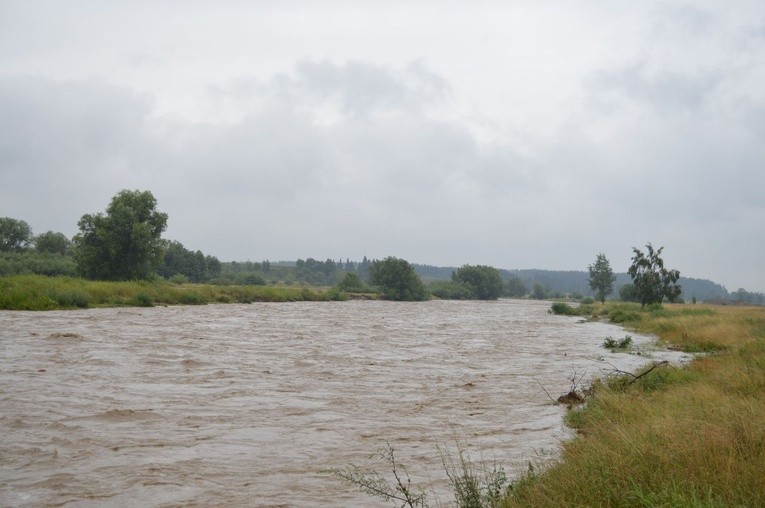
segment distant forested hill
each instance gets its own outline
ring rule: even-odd
[[[528,287],[532,287],[536,283],[540,284],[550,291],[570,294],[577,293],[584,295],[590,295],[590,290],[588,280],[588,273],[583,271],[562,271],[540,270],[530,269],[532,270],[511,270],[507,272],[521,278]],[[729,298],[729,293],[725,287],[710,280],[681,277],[678,282],[682,287],[681,298],[689,300],[695,297],[698,301],[710,300],[725,300]],[[631,277],[626,273],[616,273],[616,280],[614,284],[614,296],[618,297],[620,288],[625,284],[631,283]]]
[[[549,293],[591,295],[588,280],[588,273],[584,271],[564,271],[533,269],[513,270],[502,269],[500,272],[504,280],[513,277],[519,277],[530,291],[536,283],[540,285]],[[731,296],[725,287],[709,280],[681,277],[678,282],[682,287],[682,298],[689,300],[695,297],[698,301],[713,300],[728,300]],[[435,280],[449,280],[456,267],[442,267],[414,264],[415,271],[426,281]],[[627,273],[616,273],[617,278],[614,284],[614,292],[610,297],[618,298],[620,288],[625,284],[631,283],[631,279]]]

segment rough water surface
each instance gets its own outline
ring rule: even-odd
[[[388,440],[416,482],[433,489],[444,504],[451,501],[438,447],[455,449],[457,441],[468,446],[473,459],[501,463],[509,474],[523,469],[528,460],[557,451],[559,440],[568,434],[561,421],[566,408],[552,404],[542,388],[555,397],[568,391],[573,374],[590,379],[615,368],[634,369],[650,360],[643,356],[609,353],[600,346],[606,336],[623,337],[625,331],[615,326],[548,314],[548,302],[502,300],[495,302],[443,302],[403,303],[367,301],[282,303],[190,307],[107,309],[39,313],[0,312],[0,506],[391,506],[356,493],[325,471],[352,463],[385,471],[385,464],[371,460],[369,456]],[[638,346],[651,339],[632,334]]]

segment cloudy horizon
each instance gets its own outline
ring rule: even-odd
[[[664,261],[687,277],[710,279],[731,290],[765,291],[762,257],[765,244],[765,3],[750,1],[679,3],[655,1],[637,3],[589,2],[579,6],[547,1],[530,3],[474,2],[213,2],[73,2],[0,0],[0,215],[25,220],[38,234],[52,229],[73,236],[81,215],[104,211],[110,199],[122,189],[150,190],[170,220],[164,236],[227,261],[400,257],[418,263],[446,266],[484,264],[511,269],[585,270],[603,252],[616,272],[626,271],[634,247],[664,246]]]

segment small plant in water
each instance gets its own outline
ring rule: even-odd
[[[478,473],[467,451],[458,442],[458,452],[456,456],[445,448],[438,448],[446,474],[451,484],[457,508],[492,508],[500,506],[512,487],[502,466],[495,463],[491,471],[485,470]],[[394,481],[390,482],[376,470],[363,468],[353,465],[327,471],[363,493],[389,501],[403,508],[427,507],[427,495],[422,488],[413,486],[406,467],[396,462],[392,446],[387,441],[385,445],[369,458],[378,457],[386,461],[391,470]]]
[[[621,351],[630,349],[632,345],[632,340],[631,336],[627,335],[622,339],[617,340],[609,336],[604,340],[603,347],[609,349],[613,351]]]
[[[394,456],[394,448],[386,441],[386,445],[378,450],[370,458],[377,456],[387,462],[391,469],[395,483],[391,483],[375,470],[361,468],[355,465],[351,465],[338,469],[330,469],[329,472],[357,489],[361,492],[388,501],[392,501],[402,507],[414,508],[419,507],[424,508],[428,506],[426,502],[426,494],[422,490],[412,487],[410,477],[404,466],[397,463]]]

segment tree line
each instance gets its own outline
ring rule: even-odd
[[[149,191],[123,190],[113,197],[104,213],[84,214],[78,222],[79,232],[70,240],[63,233],[50,231],[35,236],[26,221],[6,217],[0,219],[0,275],[19,273],[78,276],[96,280],[139,280],[159,276],[178,281],[207,282],[220,275],[221,263],[216,257],[187,249],[179,242],[167,240],[161,237],[167,226],[168,215],[157,211],[157,201]]]
[[[495,299],[502,297],[556,298],[566,296],[576,299],[585,298],[578,291],[566,292],[554,288],[562,276],[570,280],[568,287],[581,287],[582,272],[554,272],[539,270],[501,270],[487,265],[467,265],[457,268],[413,264],[395,257],[372,261],[365,256],[361,261],[302,258],[294,262],[221,262],[216,257],[188,249],[179,242],[161,238],[167,226],[168,215],[157,210],[157,201],[149,191],[123,190],[113,197],[104,213],[86,214],[77,222],[79,232],[70,240],[62,233],[51,231],[35,236],[26,221],[0,217],[0,275],[16,273],[39,273],[47,275],[77,275],[98,280],[130,280],[160,277],[177,282],[204,282],[254,285],[271,283],[333,286],[342,291],[381,291],[387,298],[414,300],[435,297],[445,299]],[[665,268],[662,256],[663,247],[656,249],[648,242],[645,253],[634,247],[632,263],[628,270],[630,281],[622,284],[617,293],[622,300],[637,301],[644,305],[664,301],[681,301],[682,288],[679,271]],[[614,274],[604,254],[598,254],[594,263],[588,267],[586,292],[601,301],[614,294],[615,282],[626,275]],[[739,289],[730,299],[741,303],[763,304],[763,295]],[[698,282],[691,279],[683,282],[691,285]],[[726,297],[728,292],[718,285]]]

